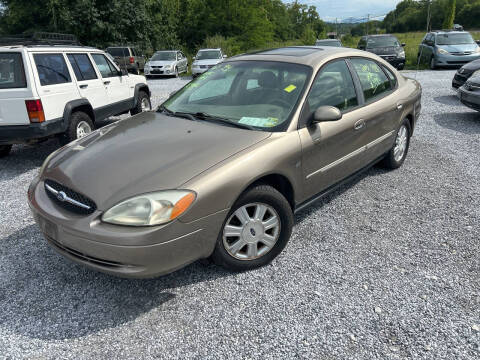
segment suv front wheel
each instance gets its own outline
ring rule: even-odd
[[[132,109],[131,108],[130,112],[132,116],[141,113],[141,112],[150,111],[152,108],[150,99],[147,93],[143,91],[139,91],[138,96],[137,102],[136,106]]]
[[[81,111],[77,111],[72,114],[70,120],[68,128],[66,132],[60,136],[60,142],[63,144],[68,144],[68,143],[83,137],[87,135],[93,131],[94,127],[93,122],[89,115]]]

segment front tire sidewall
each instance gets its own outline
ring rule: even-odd
[[[61,144],[65,145],[77,139],[77,127],[82,121],[88,123],[92,131],[94,131],[94,125],[92,120],[89,115],[83,112],[79,111],[72,114],[70,120],[69,126],[67,130],[60,138]]]
[[[436,58],[432,57],[430,63],[430,68],[431,70],[435,70],[437,67],[435,61],[435,59]]]
[[[260,185],[249,190],[242,195],[233,206],[223,222],[212,257],[213,261],[218,265],[232,271],[246,271],[261,267],[269,263],[281,253],[287,244],[290,238],[293,226],[293,214],[290,205],[283,195],[273,188],[265,185]],[[228,220],[237,209],[249,203],[264,203],[274,208],[277,213],[280,220],[280,235],[274,247],[262,257],[252,260],[239,260],[231,256],[224,247],[223,240],[223,234],[224,228]]]
[[[145,99],[147,99],[149,103],[150,107],[150,111],[152,108],[151,101],[148,95],[148,94],[143,91],[140,91],[138,95],[138,99],[137,102],[136,107],[131,110],[131,116],[136,115],[142,112],[142,101]]]
[[[405,125],[407,132],[407,142],[405,151],[403,156],[400,161],[396,161],[394,155],[395,141],[391,149],[387,154],[382,163],[383,167],[390,169],[395,169],[400,168],[403,164],[408,155],[411,137],[411,129],[409,121],[405,118],[404,120],[397,130],[395,134],[395,139],[396,139],[400,130],[403,125]]]

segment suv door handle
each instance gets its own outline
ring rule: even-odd
[[[360,130],[365,127],[365,121],[362,119],[358,120],[354,125],[354,129],[356,130]]]
[[[82,89],[88,88],[88,84],[84,84],[82,85],[78,86]]]
[[[112,82],[109,81],[104,81],[104,85],[108,85]]]

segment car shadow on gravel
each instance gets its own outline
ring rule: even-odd
[[[443,113],[434,115],[434,121],[439,125],[450,130],[453,130],[467,135],[472,134],[480,134],[480,113],[476,112],[467,112],[463,113]]]
[[[433,98],[433,100],[439,103],[450,106],[464,106],[457,97],[458,96],[451,94],[453,95],[448,95],[440,96]]]
[[[154,279],[140,280],[121,279],[93,271],[63,258],[50,248],[39,231],[36,225],[30,225],[0,240],[0,326],[7,330],[29,338],[48,340],[56,340],[76,338],[96,333],[104,329],[116,327],[134,320],[138,317],[175,299],[174,289],[196,283],[215,280],[232,274],[216,266],[196,263],[169,275]]]

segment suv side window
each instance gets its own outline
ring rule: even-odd
[[[306,100],[309,108],[309,112],[308,117],[321,106],[334,106],[344,112],[358,105],[358,101],[354,83],[349,69],[344,59],[327,64],[322,68],[313,83],[309,94]]]
[[[117,70],[103,54],[92,54],[92,57],[97,66],[97,67],[101,74],[102,78],[114,77],[118,75]]]
[[[87,54],[68,54],[67,56],[74,71],[76,77],[78,81],[82,81],[91,80],[97,79],[97,75],[91,62]]]
[[[70,74],[66,63],[63,54],[35,54],[33,55],[41,85],[44,86],[67,83],[71,82]]]
[[[377,63],[371,60],[355,58],[350,60],[359,77],[364,94],[365,102],[371,102],[380,97],[384,96],[386,92],[392,90],[392,85],[389,79]]]

